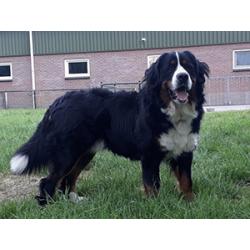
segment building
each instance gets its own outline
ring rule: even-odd
[[[108,31],[82,32],[33,32],[31,37],[29,32],[0,32],[0,108],[32,107],[35,103],[36,107],[47,107],[56,97],[61,95],[70,89],[79,89],[96,87],[104,84],[123,83],[137,83],[142,80],[146,68],[161,54],[168,51],[189,50],[195,54],[201,61],[207,62],[211,70],[211,76],[206,86],[207,98],[207,105],[217,105],[250,104],[250,32],[243,31],[235,32],[209,31],[195,32],[189,31],[185,32],[163,31],[146,32],[142,31],[134,32],[112,32]],[[32,68],[34,73],[32,78]]]

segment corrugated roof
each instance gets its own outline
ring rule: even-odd
[[[192,46],[198,46],[219,44],[242,43],[250,42],[250,31],[164,31],[84,31],[59,31],[40,31],[38,32],[33,32],[34,55],[72,53],[111,51],[130,50],[164,48]],[[0,56],[29,55],[29,36],[28,32],[0,32]]]
[[[93,32],[34,32],[34,53],[38,55],[45,54],[70,53],[89,52],[110,51],[129,50],[176,47],[191,46],[198,46],[215,44],[238,43],[250,42],[250,32],[228,32],[192,31],[188,32],[184,31],[177,32],[173,31],[144,31],[126,32],[97,31]]]
[[[28,55],[30,54],[29,39],[29,32],[23,31],[10,31],[12,32],[6,31],[2,32],[0,32],[0,56],[19,56]]]

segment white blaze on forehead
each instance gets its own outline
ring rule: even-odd
[[[174,52],[176,53],[177,61],[177,67],[173,75],[172,80],[173,89],[176,89],[178,87],[177,84],[178,83],[177,79],[177,75],[181,73],[186,73],[188,76],[188,89],[190,90],[192,86],[192,82],[189,74],[183,67],[180,63],[179,55],[178,52]]]

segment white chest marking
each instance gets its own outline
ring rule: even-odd
[[[175,156],[177,156],[184,152],[189,152],[193,151],[197,147],[199,135],[195,133],[191,133],[191,125],[192,121],[197,115],[196,110],[195,112],[194,107],[188,104],[184,105],[183,104],[179,105],[174,105],[176,104],[171,103],[169,107],[161,112],[168,114],[172,123],[174,127],[167,132],[169,133],[162,133],[159,138],[159,142],[162,149],[162,151],[167,151],[171,152]]]

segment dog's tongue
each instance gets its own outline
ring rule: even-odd
[[[188,93],[185,91],[176,91],[177,98],[179,101],[184,102],[186,101],[188,97]]]

